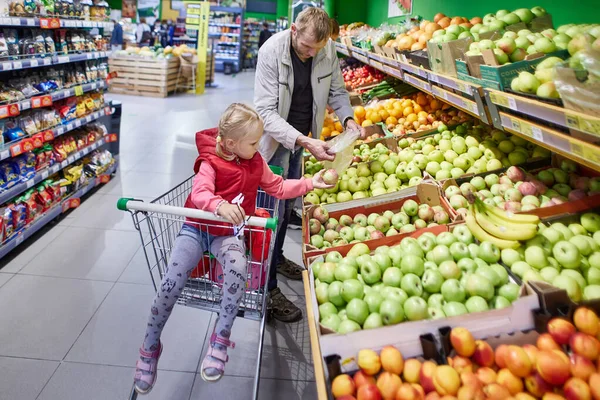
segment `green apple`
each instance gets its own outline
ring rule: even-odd
[[[510,267],[516,262],[518,261],[522,261],[521,258],[520,254],[517,250],[513,249],[503,249],[501,252],[501,259],[503,263]]]
[[[457,264],[460,270],[464,273],[474,273],[477,268],[477,264],[473,259],[469,258],[464,258],[460,260],[459,260]]]
[[[545,229],[541,232],[541,236],[542,235],[553,245],[564,239],[564,236],[559,230],[555,229],[552,226]]]
[[[448,302],[454,301],[457,302],[464,302],[466,295],[465,289],[464,289],[457,279],[448,279],[442,284],[441,289],[441,293],[445,301]]]
[[[470,257],[470,253],[467,244],[466,244],[462,242],[455,242],[450,245],[449,249],[455,261],[458,261],[464,258],[468,258]]]
[[[404,290],[409,297],[414,296],[421,296],[423,293],[423,288],[420,279],[417,275],[411,273],[407,273],[409,274],[404,275],[401,281],[401,289]]]
[[[383,297],[380,293],[376,291],[372,291],[364,296],[364,300],[368,307],[370,313],[378,312],[381,304],[383,301]]]
[[[329,253],[327,253],[325,260],[327,262],[339,263],[343,258],[343,256],[337,251],[333,251]]]
[[[422,285],[425,291],[429,293],[439,293],[444,279],[440,272],[436,270],[426,270],[423,275],[422,280]]]
[[[583,299],[586,300],[591,300],[595,299],[600,298],[600,285],[589,285],[584,288]]]
[[[494,287],[492,283],[489,279],[484,276],[480,275],[476,273],[469,276],[467,283],[466,289],[467,293],[471,296],[480,296],[487,300],[487,301],[491,300],[494,295]]]
[[[580,287],[576,280],[571,277],[564,275],[559,275],[553,280],[552,285],[558,288],[566,290],[569,297],[575,302],[579,302],[582,298],[582,292]]]
[[[574,236],[572,231],[566,227],[563,223],[558,222],[551,224],[551,227],[558,230],[563,234],[564,238],[564,240],[568,240]]]
[[[471,258],[476,259],[474,258],[478,258],[479,254],[479,245],[475,243],[472,243],[468,245],[468,246]]]
[[[401,242],[401,246],[405,253],[423,258],[424,257],[424,253],[416,239],[411,237],[405,237]]]
[[[469,313],[479,312],[486,311],[489,309],[487,301],[483,298],[479,296],[471,296],[465,303],[465,305]]]
[[[497,263],[500,258],[500,251],[498,247],[494,244],[490,242],[484,241],[480,245],[479,257],[488,263]]]
[[[575,245],[578,249],[581,255],[586,257],[591,254],[592,250],[592,246],[588,240],[589,237],[585,235],[581,234],[577,234],[569,240],[569,242]],[[569,226],[574,225],[573,223]]]
[[[567,276],[568,276],[576,280],[580,288],[583,289],[587,286],[587,282],[583,276],[580,272],[576,270],[565,269],[560,272],[560,275]]]
[[[325,318],[320,321],[320,325],[321,325],[326,328],[330,329],[336,332],[340,331],[339,330],[339,327],[342,321],[340,317],[336,314],[331,314],[333,315],[329,315]]]
[[[317,300],[319,304],[323,304],[329,302],[328,293],[328,288],[329,284],[323,282],[319,282],[315,287],[315,292]]]
[[[319,306],[319,313],[321,320],[328,316],[333,314],[337,315],[338,311],[338,309],[332,303],[328,302],[327,302],[320,305]]]
[[[430,270],[436,270],[437,272],[438,268],[437,265],[432,261],[425,261],[424,265],[425,271]]]
[[[398,245],[391,247],[388,253],[389,256],[391,260],[394,267],[400,267],[401,265],[401,261],[405,254],[404,250]]]
[[[408,254],[402,259],[401,264],[401,270],[404,275],[410,273],[414,274],[418,276],[422,276],[424,271],[424,260],[420,257],[412,254]]]
[[[382,281],[386,286],[396,287],[400,287],[403,274],[400,268],[395,267],[387,268],[383,274]]]
[[[600,217],[598,214],[594,213],[586,213],[581,216],[580,221],[582,226],[589,232],[593,234],[598,231],[600,231]]]
[[[442,307],[445,302],[443,295],[440,293],[436,293],[430,295],[427,301],[429,307],[438,308],[442,308]]]
[[[448,247],[453,243],[457,241],[457,239],[452,233],[448,232],[442,232],[437,236],[436,243],[439,245],[443,245]]]
[[[373,329],[378,328],[383,326],[383,320],[380,314],[376,312],[372,312],[365,320],[363,325],[363,329],[367,330],[368,329]]]
[[[353,320],[347,319],[348,320],[343,320],[340,324],[337,331],[340,334],[345,334],[353,332],[360,331],[361,329],[360,325],[354,321]]]
[[[507,299],[512,302],[516,300],[518,298],[520,291],[520,286],[514,283],[510,282],[498,288],[497,293],[498,295],[503,297]]]
[[[316,279],[318,279],[318,275],[321,267],[324,263],[325,262],[314,262],[310,267],[311,271],[312,269],[313,277]]]
[[[543,281],[543,278],[538,270],[532,268],[526,272],[525,273],[522,278],[523,282],[534,281]]]
[[[503,285],[507,283],[508,283],[509,279],[508,273],[506,269],[506,268],[499,264],[492,264],[490,267],[494,270],[499,277],[500,279],[499,285]]]
[[[549,265],[546,254],[542,248],[538,246],[529,246],[525,251],[525,261],[532,267],[539,270]]]
[[[333,303],[337,307],[341,307],[345,306],[346,302],[343,297],[342,294],[343,283],[338,281],[333,281],[329,286],[327,290],[327,294],[328,296],[329,302]],[[362,285],[360,282],[356,281],[360,287],[362,291]]]
[[[450,260],[444,261],[439,265],[438,270],[444,279],[460,279],[462,273],[456,262]]]
[[[319,271],[318,278],[321,282],[327,283],[329,284],[335,281],[335,273],[336,265],[335,263],[325,262],[321,267]]]
[[[375,284],[381,280],[382,274],[381,270],[377,264],[373,260],[369,260],[363,264],[361,268],[361,275],[365,283],[369,285]]]
[[[593,267],[592,267],[587,270],[586,275],[587,284],[590,285],[600,285],[600,269]]]
[[[490,302],[490,307],[496,309],[500,309],[508,307],[511,305],[511,302],[507,299],[502,296],[495,296]]]
[[[428,311],[429,319],[435,320],[436,319],[441,319],[446,318],[446,316],[442,309],[442,307],[428,307]]]
[[[379,314],[381,315],[382,319],[384,325],[393,325],[403,321],[405,316],[404,315],[403,305],[400,303],[392,300],[386,299],[381,303],[380,308]]]
[[[543,280],[546,282],[551,284],[555,277],[559,275],[559,270],[553,267],[545,267],[540,270],[540,274]]]
[[[453,258],[448,247],[447,246],[438,244],[430,253],[428,253],[428,260],[429,258],[429,254],[432,254],[431,255],[431,261],[435,262],[438,265],[445,261],[451,261],[454,259]]]
[[[469,245],[473,243],[473,236],[472,234],[466,225],[459,225],[454,228],[454,229],[452,233],[458,240],[460,242],[464,243],[465,245]]]
[[[491,266],[480,266],[482,267],[478,267],[475,273],[482,276],[486,278],[491,282],[494,287],[498,286],[501,284],[500,277]]]
[[[356,279],[358,274],[356,269],[349,265],[345,264],[343,265],[338,265],[335,269],[335,279],[342,282],[349,279]]]
[[[369,308],[365,301],[357,298],[353,298],[346,306],[346,311],[348,319],[354,321],[360,325],[364,323],[369,314]]]
[[[407,299],[403,306],[405,316],[408,320],[413,321],[422,320],[428,318],[428,308],[427,303],[422,297],[414,296]]]
[[[435,238],[429,237],[431,236],[421,235],[417,240],[423,251],[424,252],[426,253],[430,251],[436,246],[436,242]]]
[[[466,307],[463,303],[459,302],[452,301],[447,303],[443,306],[443,311],[447,317],[459,316],[460,315],[467,314],[468,312],[467,308]]]
[[[559,263],[562,267],[571,269],[579,267],[581,263],[581,255],[578,248],[573,244],[567,241],[560,241],[553,246],[552,252],[553,256]]]
[[[347,256],[342,259],[338,264],[338,266],[343,265],[348,265],[354,268],[358,271],[358,264],[356,260],[356,257],[350,256],[347,255]]]
[[[401,304],[403,304],[409,296],[405,291],[400,288],[384,286],[380,292],[383,298],[395,301]]]
[[[341,292],[342,297],[345,302],[348,302],[354,298],[362,299],[364,296],[364,291],[362,283],[356,279],[350,279],[343,282]],[[331,301],[336,305],[336,302]],[[330,300],[331,298],[331,292],[330,294]],[[332,283],[329,288],[331,288]]]
[[[511,271],[516,275],[522,278],[526,271],[530,270],[532,268],[529,264],[524,261],[516,261],[511,267]]]
[[[594,241],[600,246],[600,231],[598,231],[596,232],[592,235]]]

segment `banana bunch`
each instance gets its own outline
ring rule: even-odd
[[[475,237],[480,241],[488,241],[494,243],[499,249],[516,248],[520,246],[519,241],[526,241],[533,238],[537,233],[538,229],[539,217],[533,215],[521,214],[509,214],[499,208],[489,206],[477,199],[475,205],[469,209],[466,218],[466,224]]]

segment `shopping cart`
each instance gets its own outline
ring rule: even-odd
[[[171,250],[175,240],[186,218],[201,219],[208,222],[195,224],[202,231],[208,232],[209,228],[222,227],[226,221],[212,213],[183,207],[192,188],[193,176],[160,197],[149,203],[131,198],[123,198],[118,201],[117,209],[131,212],[135,227],[139,232],[152,281],[156,291],[167,268]],[[264,335],[267,313],[267,292],[265,284],[268,280],[270,263],[274,247],[279,201],[259,189],[256,207],[267,211],[270,218],[248,217],[244,230],[244,235],[249,253],[247,267],[247,286],[240,303],[238,317],[259,321],[258,355],[255,372],[253,399],[258,397]],[[222,271],[213,255],[206,253],[196,269],[192,273],[178,301],[179,304],[215,312],[219,311],[222,294]],[[130,400],[137,399],[137,393],[133,387],[130,394]],[[274,173],[281,175],[283,169],[276,167],[271,167]]]

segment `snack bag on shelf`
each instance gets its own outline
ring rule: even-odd
[[[13,162],[7,162],[0,165],[0,181],[3,182],[1,188],[6,190],[14,186],[20,180],[18,168],[17,164]]]
[[[15,228],[12,209],[9,203],[6,207],[2,208],[0,216],[2,220],[3,230],[3,242],[8,239],[14,234]]]
[[[11,206],[12,213],[15,231],[22,229],[26,225],[27,217],[27,212],[26,207],[23,203],[23,198],[17,198]]]
[[[53,202],[53,200],[52,196],[44,185],[40,185],[36,190],[37,190],[37,195],[36,199],[38,203],[42,207],[42,211],[44,212],[48,210],[52,206]]]
[[[35,220],[43,211],[42,205],[38,203],[36,199],[37,195],[36,191],[32,189],[28,191],[24,194],[22,198],[23,202],[22,202],[25,207],[26,215],[25,223],[28,224]]]

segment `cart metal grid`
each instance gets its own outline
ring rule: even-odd
[[[185,202],[191,191],[194,177],[192,176],[166,193],[149,203],[131,198],[123,198],[118,201],[117,208],[131,213],[135,227],[139,232],[146,260],[155,290],[157,289],[167,268],[172,246],[184,223],[196,225],[202,232],[209,232],[211,228],[232,227],[225,220],[209,212],[184,207]],[[259,322],[258,356],[254,381],[254,400],[258,396],[265,326],[267,315],[267,291],[264,287],[268,280],[271,259],[274,247],[279,201],[259,189],[255,206],[267,211],[271,217],[267,218],[251,217],[247,218],[244,230],[247,247],[247,286],[240,302],[238,317],[251,319]],[[178,304],[218,313],[222,294],[222,277],[218,263],[211,254],[205,253],[203,258],[188,280],[178,300]],[[138,398],[134,386],[130,394],[130,400]],[[275,167],[271,167],[274,173],[281,175],[282,169]],[[188,218],[202,219],[202,223],[189,222]]]

